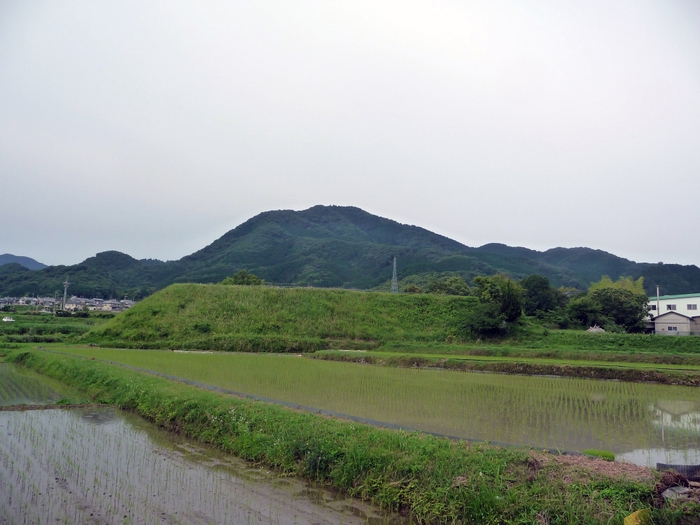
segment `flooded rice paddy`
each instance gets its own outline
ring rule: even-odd
[[[444,435],[469,439],[570,451],[593,449],[612,451],[622,460],[653,467],[659,462],[674,464],[700,464],[700,389],[689,387],[565,378],[520,376],[418,369],[403,369],[314,360],[284,355],[199,354],[147,351],[88,349],[90,355],[141,367],[243,393]]]
[[[91,524],[322,524],[401,523],[395,516],[381,516],[375,508],[292,478],[281,478],[238,459],[159,429],[139,417],[110,408],[89,408],[16,411],[8,410],[0,412],[0,524],[42,524],[46,523]],[[0,377],[3,381],[23,379],[27,384],[23,393],[15,399],[38,405],[38,400],[26,395],[27,388],[35,389],[43,400],[63,397],[45,384],[41,387],[33,383],[40,379],[6,364],[0,364]],[[6,406],[12,401],[6,393],[1,399]]]
[[[12,405],[46,405],[53,404],[66,400],[77,402],[88,401],[88,397],[62,383],[25,368],[17,367],[4,363],[0,363],[0,407]]]

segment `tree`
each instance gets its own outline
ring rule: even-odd
[[[515,322],[522,314],[522,290],[519,285],[510,279],[506,279],[501,286],[502,296],[501,294],[500,309],[501,313],[504,315],[507,322]]]
[[[592,300],[601,305],[601,314],[614,323],[625,328],[629,332],[640,332],[644,330],[646,325],[646,319],[648,315],[648,299],[646,294],[634,292],[628,289],[618,288],[601,288],[588,293]]]
[[[566,308],[566,313],[571,320],[580,324],[585,327],[589,327],[595,325],[604,325],[609,321],[602,315],[600,303],[594,300],[587,294],[575,298],[570,301]]]
[[[508,322],[513,322],[519,318],[522,313],[523,297],[523,289],[511,279],[502,275],[490,276],[492,277],[480,276],[475,277],[473,281],[476,285],[475,294],[482,303],[494,303],[498,305],[500,314],[504,314],[504,319]]]
[[[608,275],[602,277],[600,281],[592,283],[589,288],[589,291],[594,291],[609,288],[627,290],[639,294],[646,294],[644,287],[644,278],[640,277],[635,281],[632,276],[626,277],[620,277],[617,281],[613,281]]]
[[[418,294],[422,293],[422,289],[418,286],[415,284],[410,284],[404,289],[404,293],[411,293]]]
[[[564,305],[566,301],[566,297],[563,292],[551,286],[547,278],[536,274],[533,274],[522,279],[519,284],[524,289],[523,298],[523,307],[527,315],[535,315],[539,312],[550,312]]]
[[[500,305],[495,302],[478,302],[468,314],[464,321],[464,329],[469,334],[480,336],[492,336],[502,334],[506,331],[506,316],[501,311]]]
[[[265,282],[253,274],[249,273],[245,270],[241,270],[232,276],[227,277],[218,284],[226,285],[261,285]]]
[[[470,295],[471,290],[465,280],[457,276],[453,276],[448,278],[433,280],[429,283],[427,288],[427,292],[433,294],[466,296]]]
[[[585,326],[596,324],[613,328],[620,327],[629,332],[639,332],[644,330],[648,313],[648,299],[645,293],[634,292],[629,289],[614,287],[603,287],[595,289],[580,297],[573,299],[567,307],[567,312],[571,318]]]

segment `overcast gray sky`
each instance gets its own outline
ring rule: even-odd
[[[115,249],[139,258],[176,259],[193,252],[259,212],[274,209],[304,209],[317,204],[355,205],[372,213],[430,229],[473,247],[495,241],[538,249],[580,246],[600,248],[637,261],[700,264],[697,228],[700,223],[700,4],[697,0],[475,1],[154,1],[0,0],[0,251],[29,256],[49,264],[74,264],[100,251]]]

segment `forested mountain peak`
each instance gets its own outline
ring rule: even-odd
[[[661,284],[664,293],[688,293],[700,290],[700,269],[696,266],[639,264],[603,251],[589,248],[557,248],[541,251],[495,243],[473,248],[428,230],[371,214],[357,207],[319,205],[302,211],[278,210],[260,213],[231,230],[204,248],[177,261],[137,260],[126,254],[115,251],[102,252],[74,266],[52,266],[32,272],[13,264],[0,269],[0,295],[52,294],[66,278],[71,282],[71,292],[80,295],[143,297],[174,282],[217,282],[241,269],[254,273],[269,283],[291,285],[366,289],[387,286],[390,279],[393,257],[398,257],[399,278],[422,280],[448,275],[458,275],[469,281],[477,275],[506,274],[517,279],[533,274],[545,275],[555,286],[571,286],[583,289],[606,274],[615,280],[621,276],[644,277],[648,288]]]

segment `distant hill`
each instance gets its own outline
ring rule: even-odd
[[[406,282],[441,275],[457,274],[470,281],[474,276],[504,273],[518,279],[534,273],[546,276],[555,286],[569,286],[585,289],[604,275],[616,279],[621,276],[644,277],[649,292],[658,283],[665,294],[700,292],[700,267],[690,266],[636,263],[603,251],[586,248],[555,248],[544,252],[492,243],[475,249],[417,226],[406,225],[370,214],[356,207],[316,206],[303,211],[280,210],[261,213],[230,231],[206,247],[177,261],[138,260],[120,252],[103,252],[74,266],[50,266],[38,271],[30,271],[16,264],[0,266],[0,295],[53,294],[67,277],[70,282],[70,293],[89,296],[142,298],[170,284],[180,282],[210,283],[217,282],[241,269],[251,271],[268,282],[283,285],[372,289],[388,288],[393,256],[398,258],[399,277]]]
[[[11,264],[18,264],[21,266],[30,270],[38,270],[42,269],[46,267],[46,265],[35,260],[31,258],[23,256],[17,256],[10,254],[2,254],[0,257],[0,266]]]

